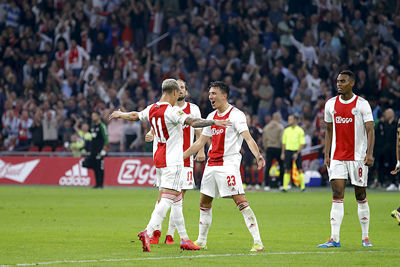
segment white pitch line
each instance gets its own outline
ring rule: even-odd
[[[241,256],[257,256],[280,255],[292,255],[315,254],[333,254],[356,253],[381,253],[386,251],[381,250],[377,251],[369,250],[363,251],[347,251],[343,252],[339,251],[331,251],[297,252],[288,252],[252,253],[225,254],[207,254],[186,256],[166,257],[151,257],[120,259],[110,259],[88,260],[71,260],[57,261],[45,262],[31,263],[27,263],[8,265],[0,265],[0,267],[23,266],[47,265],[52,264],[78,263],[85,263],[108,262],[136,261],[159,260],[181,259],[194,258],[222,257]]]

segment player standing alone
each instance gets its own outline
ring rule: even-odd
[[[162,84],[162,95],[159,102],[150,105],[140,112],[133,111],[129,112],[114,111],[109,118],[110,120],[120,118],[133,121],[149,121],[157,139],[157,149],[154,155],[154,161],[156,166],[157,176],[160,177],[160,186],[162,189],[162,196],[160,201],[157,205],[145,230],[137,235],[142,242],[144,252],[150,252],[150,239],[155,231],[163,221],[172,204],[181,200],[182,196],[181,189],[182,185],[183,151],[183,134],[182,125],[189,125],[198,128],[214,125],[225,127],[232,124],[224,120],[204,120],[200,118],[193,118],[181,111],[178,107],[174,106],[179,96],[179,86],[175,79],[165,79]],[[190,250],[198,250],[199,248],[190,241],[185,228],[182,209],[178,209],[174,218],[175,224],[181,239],[180,248]]]
[[[354,94],[352,90],[355,82],[354,74],[350,71],[346,70],[339,73],[337,80],[337,84],[338,96],[331,98],[325,105],[325,120],[326,124],[325,147],[325,164],[327,167],[333,194],[332,206],[330,215],[331,229],[331,238],[325,243],[317,247],[341,247],[339,236],[340,228],[344,213],[344,207],[343,202],[346,180],[349,176],[353,185],[354,185],[355,195],[358,205],[358,215],[362,231],[362,245],[365,247],[373,247],[368,237],[370,214],[369,206],[366,196],[366,191],[368,175],[368,167],[373,165],[374,129],[374,123],[371,108],[368,102],[364,99]]]
[[[199,232],[198,239],[194,243],[202,248],[206,248],[207,238],[208,233],[212,220],[212,202],[214,198],[220,197],[232,197],[243,216],[246,224],[254,240],[254,244],[251,251],[262,251],[264,248],[260,236],[256,218],[245,197],[240,171],[241,156],[240,151],[242,144],[244,138],[251,151],[257,160],[258,169],[264,168],[265,162],[256,143],[250,134],[246,121],[246,117],[243,112],[228,103],[229,87],[223,82],[217,81],[211,83],[209,87],[209,99],[213,108],[217,109],[208,115],[207,120],[223,119],[232,121],[232,126],[227,128],[217,126],[213,126],[204,128],[201,137],[189,149],[184,152],[184,158],[186,158],[203,148],[206,142],[211,138],[211,144],[208,154],[209,158],[203,174],[201,185]]]

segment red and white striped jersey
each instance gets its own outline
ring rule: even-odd
[[[195,134],[195,129],[192,127],[188,125],[184,125],[183,128],[183,151],[186,151],[193,143],[194,138]],[[197,118],[201,118],[201,114],[198,106],[192,103],[185,102],[185,104],[181,109],[184,113],[190,115],[190,117]],[[184,162],[184,167],[192,167],[193,169],[194,164],[193,155],[190,157],[185,159]]]
[[[225,128],[214,125],[204,128],[202,134],[211,137],[211,145],[208,152],[208,158],[207,166],[215,166],[236,165],[240,164],[242,156],[241,157],[240,151],[243,141],[242,132],[248,130],[248,126],[246,121],[246,117],[244,113],[238,109],[230,105],[226,111],[222,114],[218,114],[217,109],[208,115],[207,120],[224,119],[232,122],[232,126]]]
[[[183,151],[186,151],[193,143],[196,129],[188,125],[183,125]],[[185,102],[184,106],[179,108],[183,111],[183,112],[189,115],[194,118],[201,118],[201,114],[199,108],[196,104]],[[193,154],[192,156],[184,160],[184,167],[194,167],[194,159]],[[155,138],[153,141],[153,157],[157,147],[157,141]]]
[[[166,102],[158,102],[149,106],[141,112],[139,112],[139,119],[142,121],[149,121],[155,134],[155,138],[157,141],[157,149],[154,154],[154,161],[157,168],[161,168],[178,165],[183,165],[183,131],[182,126],[188,115],[183,112],[179,107],[173,106]]]
[[[333,123],[333,131],[331,151],[331,159],[345,161],[364,160],[366,154],[368,143],[366,129],[364,123],[369,121],[373,121],[372,111],[368,101],[356,95],[355,94],[352,98],[346,101],[337,96],[329,99],[325,105],[325,111],[324,120],[329,123]]]

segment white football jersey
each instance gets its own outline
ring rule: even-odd
[[[243,141],[242,132],[248,130],[245,114],[237,108],[230,105],[226,111],[222,114],[218,114],[217,109],[208,115],[207,120],[224,119],[232,122],[232,126],[225,128],[214,125],[204,128],[202,134],[211,137],[211,145],[208,152],[208,158],[207,166],[215,166],[236,165],[240,164],[242,156],[241,157],[240,151]]]
[[[166,102],[158,102],[149,106],[141,112],[139,112],[139,119],[142,121],[149,121],[155,134],[155,138],[157,141],[157,149],[154,154],[154,161],[157,168],[161,168],[178,165],[183,165],[183,131],[182,126],[188,115],[183,112],[179,107],[173,106]]]
[[[356,95],[355,94],[352,98],[346,101],[341,99],[340,96],[333,97],[326,102],[324,120],[329,123],[333,123],[333,131],[331,151],[331,159],[345,161],[364,160],[366,154],[368,143],[366,129],[364,123],[369,121],[373,121],[372,111],[368,101]]]
[[[183,125],[183,151],[186,151],[193,143],[194,138],[195,134],[195,129],[192,127],[188,125]],[[184,106],[183,107],[179,107],[183,112],[194,118],[201,118],[201,114],[199,108],[196,104],[185,102]],[[184,167],[194,167],[194,159],[193,155],[188,158],[184,160]],[[157,140],[158,139],[154,138],[153,143],[153,158],[157,148]]]

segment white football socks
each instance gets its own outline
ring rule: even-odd
[[[250,207],[247,201],[245,201],[238,203],[237,206],[239,210],[242,214],[244,218],[245,222],[246,225],[254,240],[254,243],[262,244],[257,221],[256,217],[254,213]]]
[[[176,231],[176,226],[174,220],[173,214],[174,214],[173,210],[175,210],[177,205],[174,202],[171,206],[171,211],[170,215],[169,220],[168,230],[166,235],[169,235],[173,237],[174,235],[175,229]]]
[[[154,209],[151,216],[152,219],[156,211],[157,206],[159,203],[160,202],[156,201]],[[159,227],[158,229],[156,225],[154,231],[157,230],[161,231],[161,226],[162,226],[160,223]]]
[[[332,202],[332,206],[330,215],[331,229],[331,237],[335,242],[339,242],[340,241],[339,236],[340,229],[344,214],[344,210],[343,199],[333,199]]]
[[[178,233],[181,239],[188,240],[189,240],[189,238],[185,227],[185,223],[183,213],[183,204],[182,193],[175,198],[173,204],[172,202],[170,218],[169,227],[167,235],[170,234],[171,236],[174,234],[175,228],[175,226],[178,231]]]
[[[151,218],[146,228],[148,236],[152,237],[154,231],[161,228],[162,221],[163,221],[165,217],[173,202],[173,201],[169,196],[174,195],[172,194],[167,194],[166,196],[164,193],[160,201],[156,206],[155,209],[152,214]]]
[[[212,208],[206,208],[200,207],[200,211],[199,228],[199,234],[197,240],[200,244],[201,245],[206,245],[208,232],[212,222]]]
[[[362,238],[363,240],[368,237],[370,216],[370,211],[367,199],[366,199],[362,201],[357,201],[358,205],[358,215],[361,226],[362,232]]]

